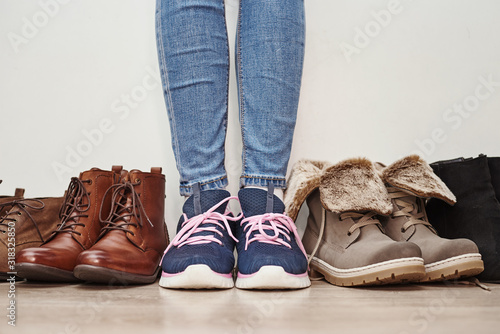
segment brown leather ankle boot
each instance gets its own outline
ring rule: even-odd
[[[152,283],[156,280],[160,269],[159,265],[164,252],[168,244],[168,234],[164,219],[165,181],[165,177],[161,172],[161,168],[152,168],[150,173],[133,170],[128,173],[128,177],[108,190],[112,193],[112,208],[110,214],[101,216],[105,225],[97,242],[92,248],[80,254],[73,274],[82,280],[100,283],[113,284],[145,284]]]
[[[42,243],[46,241],[59,222],[58,214],[63,203],[64,197],[49,198],[18,199],[10,203],[12,207],[10,211],[0,219],[0,279],[4,279],[10,276],[7,272],[15,272],[15,258],[12,256],[29,247],[39,247]]]
[[[12,202],[23,198],[25,190],[21,188],[16,188],[14,196],[0,196],[0,217],[3,217],[12,207],[11,201]],[[0,185],[2,182],[2,180],[0,180]]]
[[[59,226],[41,247],[25,249],[18,254],[16,267],[18,276],[32,280],[63,282],[79,281],[73,275],[73,270],[76,264],[76,259],[81,252],[93,246],[101,230],[101,225],[99,218],[99,211],[106,215],[110,213],[111,201],[111,196],[105,196],[108,189],[113,185],[119,182],[122,166],[113,166],[112,171],[106,171],[95,168],[81,173],[79,178],[72,178],[66,194],[65,200],[60,212],[61,221]]]

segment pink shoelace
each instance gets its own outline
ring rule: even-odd
[[[307,259],[306,251],[303,246],[299,235],[298,234],[297,229],[292,219],[285,214],[273,213],[266,213],[262,215],[257,215],[246,218],[241,221],[241,225],[248,223],[244,228],[246,232],[246,239],[245,250],[247,250],[249,244],[255,241],[260,242],[277,245],[282,245],[291,249],[292,248],[289,242],[291,241],[290,235],[291,231],[294,234],[297,244]],[[258,231],[253,238],[249,239],[253,231]],[[273,231],[274,233],[270,235],[265,231]],[[268,225],[264,223],[268,221]],[[283,234],[283,238],[279,237]]]
[[[173,246],[179,247],[179,248],[185,245],[194,245],[215,242],[222,246],[221,241],[214,236],[216,234],[223,236],[222,232],[217,230],[217,226],[222,228],[227,230],[230,237],[239,242],[232,233],[228,221],[237,221],[242,218],[242,214],[236,217],[229,216],[230,212],[228,208],[223,215],[215,211],[219,206],[233,199],[239,199],[235,196],[224,199],[204,213],[188,219],[185,213],[183,214],[184,218],[181,229],[174,238],[165,251],[165,253]],[[198,236],[194,235],[201,232],[213,232],[214,234],[201,235]],[[206,224],[212,224],[216,226],[202,226]]]

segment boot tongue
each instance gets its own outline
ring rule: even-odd
[[[131,205],[133,204],[131,196],[124,195],[118,200],[123,206],[124,204],[124,208],[118,217],[117,216],[114,220],[115,223],[120,221],[124,222],[128,222],[132,219],[131,218],[130,214],[133,213],[134,207]]]
[[[249,188],[245,188],[239,191],[238,195],[244,217],[249,217],[257,215],[262,215],[266,213],[281,213],[281,214],[285,212],[285,205],[277,196],[273,194],[272,185],[267,192],[265,189]]]
[[[229,192],[225,190],[204,190],[194,194],[187,199],[183,206],[183,211],[187,216],[188,219],[203,213],[207,211],[217,204],[221,201],[230,196]],[[214,211],[224,215],[227,206],[227,202],[225,202],[214,210]]]
[[[130,181],[130,177],[129,173],[125,170],[122,170],[120,173],[120,180],[118,180],[122,182],[126,182]]]
[[[408,193],[408,196],[402,197],[399,199],[401,200],[412,205],[413,206],[413,210],[410,212],[409,213],[413,215],[415,215],[419,213],[419,206],[417,201],[417,197],[415,195],[411,194]],[[403,192],[407,193],[406,191]]]

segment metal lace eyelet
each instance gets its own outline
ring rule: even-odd
[[[140,184],[141,182],[142,181],[138,178],[136,178],[135,181],[135,183]]]
[[[347,232],[347,235],[350,236],[351,236],[352,233],[351,232]]]
[[[23,214],[21,212],[17,212],[17,215],[20,216]]]
[[[405,231],[405,229],[403,228],[401,228],[401,233],[404,233]]]

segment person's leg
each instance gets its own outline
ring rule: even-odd
[[[235,241],[232,232],[235,219],[227,210],[227,203],[231,198],[229,192],[223,189],[227,184],[224,162],[224,145],[226,133],[229,61],[229,53],[224,10],[224,0],[157,0],[157,36],[160,65],[172,135],[172,143],[181,180],[181,195],[189,196],[182,208],[183,213],[177,227],[177,234],[172,240],[162,259],[162,275],[159,285],[168,288],[229,288],[234,285],[232,274],[235,260],[233,254]]]
[[[157,46],[165,99],[170,122],[173,149],[180,176],[180,195],[188,196],[192,194],[192,185],[199,182],[202,190],[224,188],[227,184],[226,172],[224,166],[224,145],[226,133],[229,65],[229,52],[223,0],[157,0],[156,20],[157,24]]]
[[[274,193],[274,188],[282,189],[286,186],[285,178],[291,147],[299,98],[304,52],[304,0],[242,0],[240,6],[240,13],[237,38],[237,48],[238,84],[240,101],[240,117],[243,139],[243,173],[241,177],[241,184],[244,188],[238,194],[244,218],[236,229],[238,257],[238,273],[236,287],[246,289],[282,289],[303,288],[310,285],[307,270],[307,258],[296,228],[292,219],[284,214],[285,207],[281,198]],[[255,186],[269,189],[254,189]]]
[[[304,0],[241,0],[237,35],[236,58],[241,123],[243,140],[243,172],[241,178],[241,186],[266,186],[272,182],[276,188],[285,188],[285,177],[290,154],[298,104],[303,64],[305,31],[304,18]]]

